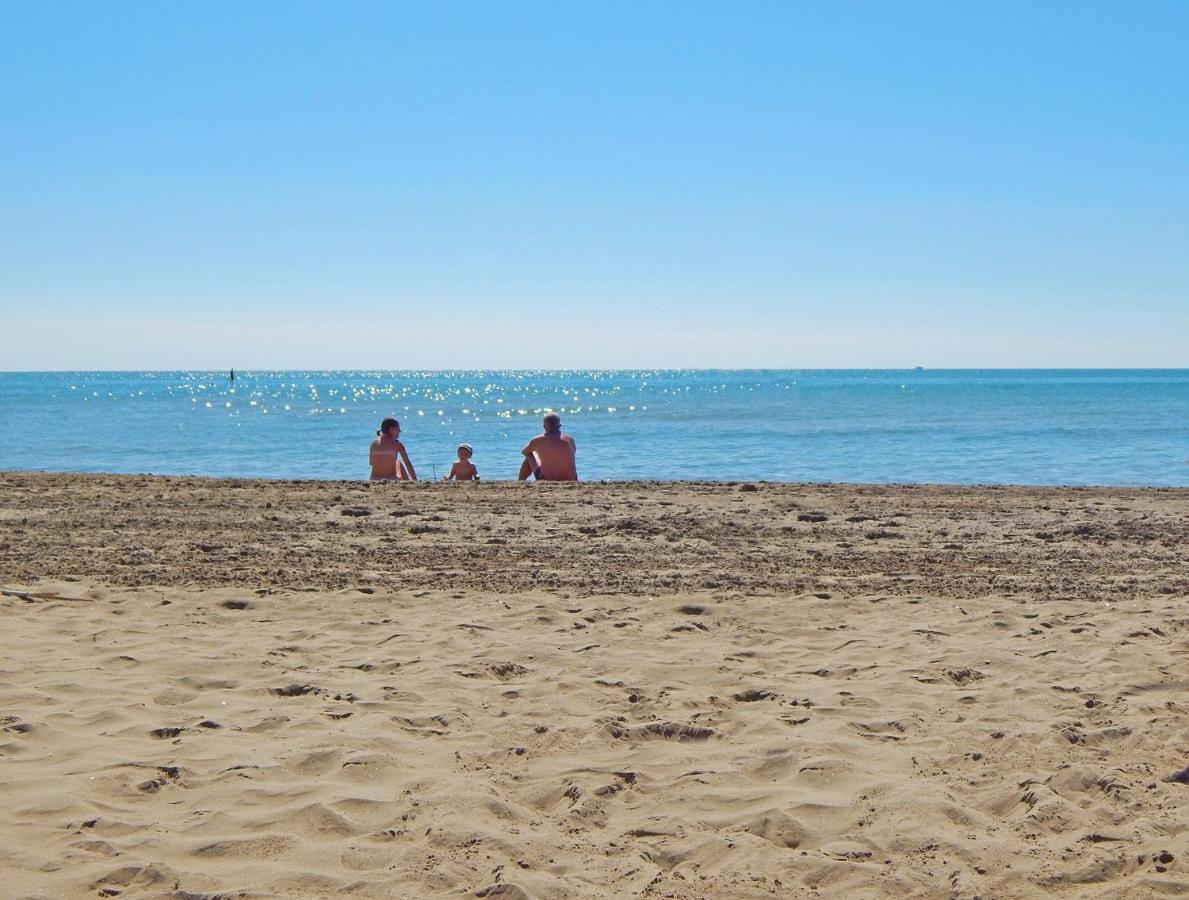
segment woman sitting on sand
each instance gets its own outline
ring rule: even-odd
[[[376,438],[371,445],[369,453],[369,460],[371,467],[370,480],[416,480],[416,475],[405,448],[399,439],[400,427],[398,420],[394,418],[384,418]]]

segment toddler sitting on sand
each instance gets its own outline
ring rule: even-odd
[[[470,461],[473,451],[469,444],[463,443],[458,446],[457,451],[458,461],[454,463],[446,479],[448,481],[475,481],[479,480],[477,469]]]

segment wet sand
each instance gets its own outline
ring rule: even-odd
[[[278,482],[0,473],[0,792],[0,860],[6,897],[240,897],[896,897],[1177,896],[1189,893],[1189,772],[1189,673],[1189,491],[716,484],[463,485]]]

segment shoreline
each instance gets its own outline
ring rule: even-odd
[[[0,665],[0,862],[15,896],[421,896],[750,898],[834,896],[1171,896],[1189,891],[1185,767],[1189,623],[1189,491],[1173,488],[1064,488],[641,482],[550,485],[418,483],[396,491],[370,483],[11,473],[0,477],[0,625],[7,655]]]
[[[988,490],[1014,489],[1033,490],[1182,491],[1189,494],[1189,485],[1164,484],[1087,483],[964,482],[910,481],[792,481],[757,479],[580,479],[575,482],[541,482],[552,485],[573,484],[587,486],[717,486],[736,487],[746,484],[780,487],[857,488],[926,488]],[[184,474],[46,469],[0,469],[0,478],[7,476],[69,476],[87,478],[175,479],[229,483],[353,485],[374,483],[371,478],[319,478]],[[421,478],[414,481],[381,481],[387,484],[410,485],[448,484],[444,478]],[[483,478],[471,483],[477,485],[502,485],[523,483],[514,478]]]

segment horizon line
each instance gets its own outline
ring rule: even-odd
[[[695,372],[839,372],[843,371],[888,372],[944,371],[949,372],[1006,371],[1041,371],[1050,372],[1089,371],[1166,372],[1189,371],[1189,365],[1171,366],[919,366],[744,366],[734,367],[712,366],[604,367],[496,367],[450,368],[417,367],[407,368],[355,367],[344,368],[326,367],[294,367],[290,368],[260,367],[181,368],[91,369],[0,369],[0,375],[73,374],[168,374],[181,373],[204,374],[234,373],[243,375],[294,372],[357,373],[377,372],[410,374],[421,373],[443,374],[492,373],[558,373]]]

